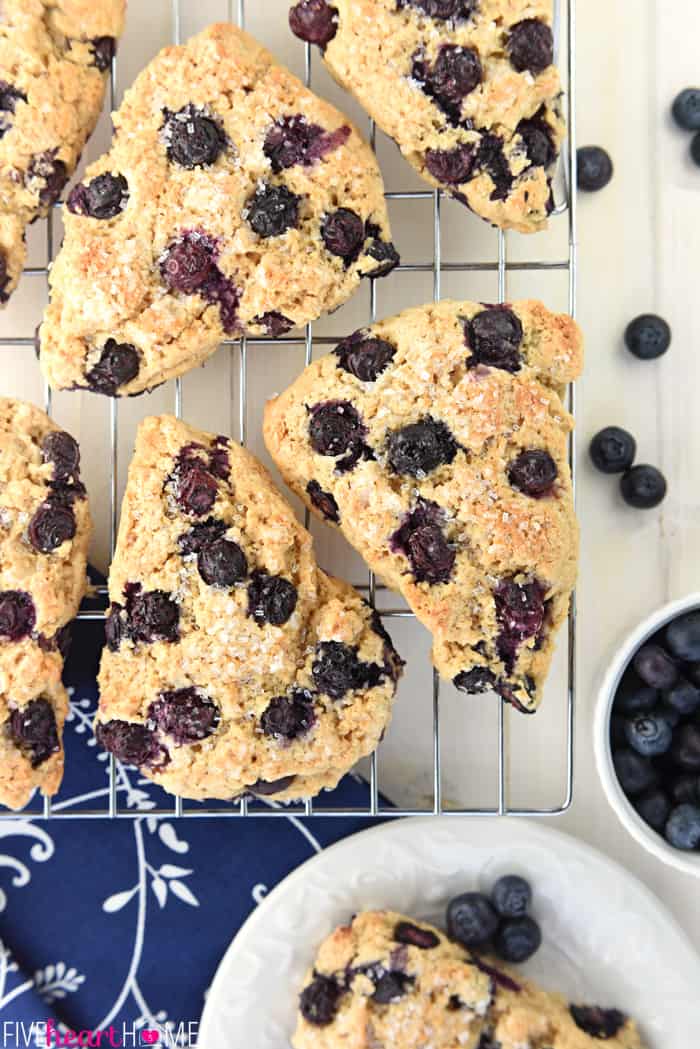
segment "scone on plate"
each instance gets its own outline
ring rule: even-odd
[[[604,1042],[608,1049],[644,1049],[635,1023],[618,1010],[571,1004],[557,994],[550,994],[498,962],[471,953],[432,926],[388,911],[370,911],[357,914],[348,925],[338,927],[322,944],[300,995],[298,1022],[292,1042],[294,1049],[451,1049],[592,1049]]]
[[[83,147],[94,128],[103,105],[104,91],[117,37],[123,29],[125,0],[50,0],[3,0],[0,30],[0,304],[5,304],[18,282],[26,258],[25,227],[38,216],[46,215],[75,169]]]
[[[429,183],[442,188],[492,224],[529,233],[543,228],[554,206],[551,183],[565,129],[562,116],[560,78],[553,61],[552,0],[328,0],[302,0],[292,6],[289,17],[291,28],[301,39],[320,46],[326,64],[333,76],[356,97],[380,127],[395,140],[408,161]]]
[[[494,689],[522,711],[536,709],[553,651],[555,633],[566,616],[576,575],[578,537],[566,444],[572,421],[560,400],[565,386],[579,374],[582,357],[581,332],[570,317],[551,313],[535,300],[494,307],[470,302],[445,301],[409,310],[349,335],[328,355],[311,364],[287,390],[267,404],[264,427],[266,445],[286,481],[316,514],[340,528],[373,570],[404,597],[433,635],[433,659],[440,673],[468,693]]]
[[[147,390],[202,363],[225,337],[248,334],[277,336],[343,304],[363,278],[386,275],[399,260],[391,241],[381,175],[372,151],[344,115],[309,91],[250,36],[230,24],[213,25],[182,46],[165,48],[138,77],[114,117],[115,136],[111,150],[87,169],[84,181],[71,192],[65,211],[65,240],[51,274],[51,299],[41,331],[41,363],[48,381],[56,388],[85,388],[109,395],[129,395]]]
[[[69,639],[69,623],[75,616],[86,587],[86,561],[91,525],[84,486],[80,480],[80,455],[77,443],[37,408],[24,402],[1,398],[0,403],[0,722],[0,804],[21,809],[37,787],[47,796],[57,792],[63,773],[62,729],[69,703],[61,681],[63,659]]]
[[[95,732],[99,741],[121,761],[137,766],[163,788],[186,797],[230,799],[247,792],[285,799],[308,797],[333,786],[361,758],[375,749],[389,720],[401,664],[377,616],[350,586],[327,576],[316,566],[310,538],[255,457],[231,440],[202,433],[169,416],[146,419],[140,426],[123,503],[117,546],[109,580],[111,604],[99,679],[100,705]]]

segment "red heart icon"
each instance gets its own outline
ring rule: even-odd
[[[159,1038],[159,1032],[156,1030],[143,1030],[141,1033],[142,1042],[148,1045],[154,1045],[158,1042]]]

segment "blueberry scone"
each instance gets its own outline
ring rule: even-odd
[[[80,480],[80,455],[77,443],[35,406],[4,398],[0,400],[0,721],[0,803],[18,809],[25,805],[36,787],[49,796],[58,790],[63,772],[62,729],[69,702],[60,678],[70,627],[86,588],[86,559],[91,527],[85,489]]]
[[[543,228],[553,208],[551,181],[565,130],[561,109],[561,82],[553,60],[552,0],[332,0],[303,0],[290,8],[290,27],[299,38],[320,46],[331,74],[356,97],[384,131],[396,141],[405,157],[428,182],[445,190],[489,222],[502,228],[531,232]]]
[[[285,480],[317,515],[340,528],[373,570],[402,595],[434,636],[433,659],[440,673],[468,693],[494,689],[522,711],[531,712],[538,705],[557,629],[566,616],[576,573],[577,537],[566,441],[573,422],[560,401],[564,386],[579,374],[582,352],[580,332],[569,316],[551,314],[537,301],[523,301],[504,306],[447,301],[412,309],[349,335],[333,352],[310,365],[287,391],[266,405],[265,441]]]
[[[144,391],[203,362],[225,337],[244,334],[279,335],[341,305],[358,286],[361,278],[386,275],[399,260],[391,241],[381,175],[370,148],[341,113],[311,93],[250,36],[229,24],[213,25],[184,46],[165,48],[135,81],[114,118],[116,132],[111,151],[88,168],[84,181],[71,192],[65,211],[66,236],[51,275],[52,298],[41,331],[41,362],[51,386],[86,388],[109,395],[128,395]]]
[[[401,664],[377,616],[350,586],[325,575],[315,564],[310,535],[302,528],[260,464],[247,451],[225,437],[212,437],[168,416],[147,419],[139,429],[123,504],[117,547],[109,578],[111,604],[100,674],[100,706],[96,729],[97,739],[121,761],[135,765],[161,786],[185,797],[230,799],[247,791],[287,799],[312,796],[324,788],[332,788],[357,760],[374,750],[388,722]]]
[[[603,1040],[610,1049],[644,1049],[635,1024],[618,1010],[570,1004],[558,995],[547,993],[512,971],[468,951],[434,927],[391,912],[360,912],[349,924],[336,929],[321,946],[300,995],[298,1022],[292,1041],[293,1049],[438,1049],[595,1049]]]
[[[25,227],[38,216],[45,216],[75,169],[82,150],[97,121],[103,104],[104,90],[116,40],[123,27],[125,0],[3,0],[0,27],[0,304],[5,304],[17,284],[26,258]]]

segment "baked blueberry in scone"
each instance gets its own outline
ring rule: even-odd
[[[391,240],[380,172],[371,149],[342,113],[313,94],[250,36],[228,23],[210,27],[183,46],[165,48],[136,79],[115,116],[115,137],[110,151],[88,168],[82,183],[71,192],[65,210],[65,241],[51,274],[51,299],[41,331],[41,363],[48,381],[56,388],[85,388],[114,397],[142,392],[205,361],[224,338],[246,334],[278,336],[339,306],[356,290],[362,277],[385,276],[399,261]]]
[[[91,526],[85,490],[80,478],[80,454],[77,442],[37,408],[21,401],[0,398],[0,804],[21,809],[37,787],[47,796],[57,792],[63,773],[62,729],[69,703],[61,681],[63,661],[70,639],[69,623],[75,616],[86,587],[86,558]]]
[[[583,340],[574,321],[530,300],[495,307],[471,302],[445,301],[412,309],[349,335],[333,352],[310,365],[288,390],[267,404],[264,429],[267,446],[287,483],[317,515],[339,527],[374,571],[403,596],[433,635],[433,659],[440,673],[468,694],[494,690],[519,709],[531,713],[539,703],[558,628],[566,616],[575,579],[578,539],[567,454],[567,439],[572,422],[561,401],[564,387],[580,373]]]
[[[99,681],[101,697],[95,732],[100,743],[123,762],[133,764],[165,789],[190,798],[233,798],[245,792],[286,799],[309,797],[335,785],[357,760],[375,749],[389,721],[401,662],[375,613],[349,585],[326,576],[316,565],[310,539],[253,455],[227,438],[208,435],[168,416],[147,419],[140,426],[123,503],[117,547],[109,578],[110,606]]]
[[[109,67],[124,20],[125,0],[102,0],[98,3],[78,0],[3,0],[0,30],[0,305],[5,304],[16,286],[26,258],[25,227],[37,217],[46,215],[72,174],[101,112]]]
[[[489,222],[502,228],[530,232],[543,228],[554,206],[551,183],[565,129],[561,111],[561,84],[553,59],[552,0],[328,0],[302,0],[290,7],[289,26],[298,37],[321,48],[325,63],[334,77],[356,97],[380,127],[396,141],[405,157],[428,182],[445,190]]]

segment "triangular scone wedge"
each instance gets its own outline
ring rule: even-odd
[[[63,660],[69,641],[69,624],[76,614],[86,587],[86,562],[91,526],[85,490],[80,480],[78,444],[39,409],[24,402],[2,398],[0,408],[0,804],[22,809],[37,787],[47,796],[57,792],[63,772],[62,728],[68,709],[68,697],[61,683]]]
[[[72,191],[65,209],[65,239],[51,274],[51,299],[41,331],[41,362],[48,381],[56,388],[86,388],[112,396],[142,392],[205,361],[225,337],[247,334],[278,335],[339,306],[356,290],[362,277],[385,275],[399,262],[390,235],[381,175],[373,152],[342,113],[313,94],[250,36],[230,24],[213,25],[182,46],[165,48],[138,77],[114,117],[115,136],[111,150],[87,169],[84,182]]]
[[[573,422],[559,399],[565,385],[580,373],[583,345],[578,327],[568,316],[553,314],[533,300],[492,307],[470,302],[445,301],[409,310],[348,336],[332,353],[311,364],[288,390],[267,404],[264,427],[267,446],[285,479],[313,511],[339,527],[373,570],[404,597],[434,636],[433,659],[440,673],[468,693],[493,689],[527,713],[536,709],[551,658],[556,630],[565,618],[576,575],[578,536],[567,455],[567,437]]]
[[[284,799],[308,797],[336,785],[341,776],[376,747],[389,720],[401,663],[377,617],[353,588],[324,574],[315,564],[310,537],[273,486],[269,475],[251,454],[227,438],[202,433],[167,415],[147,419],[140,425],[123,503],[117,546],[109,581],[111,604],[100,674],[100,708],[95,731],[100,742],[125,763],[134,764],[163,788],[186,797],[230,799],[248,790]]]
[[[38,217],[46,215],[75,169],[84,146],[99,117],[116,40],[123,28],[125,0],[100,0],[99,4],[76,0],[3,0],[0,30],[0,304],[5,304],[18,282],[26,257],[25,228]]]

